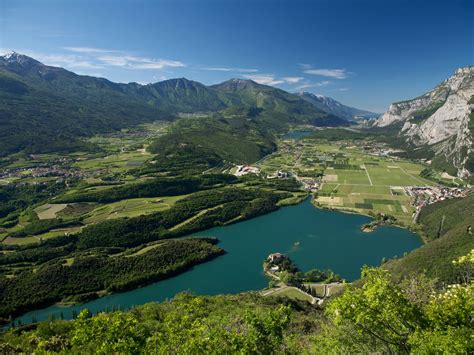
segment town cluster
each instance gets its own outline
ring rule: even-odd
[[[311,192],[317,192],[320,186],[320,181],[314,178],[308,177],[300,177],[295,174],[296,173],[278,170],[273,173],[265,176],[268,179],[281,179],[294,178],[301,183],[304,189]],[[239,165],[236,170],[234,174],[236,176],[242,176],[250,173],[259,175],[261,172],[260,168],[253,166]]]
[[[376,142],[371,142],[367,142],[366,143],[363,147],[364,150],[367,154],[375,156],[384,157],[389,157],[398,160],[399,158],[393,154],[401,152],[403,152],[403,150],[396,149],[390,148],[384,143]]]
[[[454,188],[435,186],[411,186],[405,188],[406,193],[412,198],[412,205],[416,208],[417,212],[427,205],[437,202],[452,198],[463,197],[467,196],[470,190],[462,188]]]
[[[41,185],[52,179],[40,179],[43,178],[54,177],[56,182],[63,182],[67,179],[83,179],[91,175],[91,172],[71,167],[71,163],[75,160],[68,158],[60,158],[50,162],[39,162],[26,167],[16,167],[0,169],[0,180],[1,180],[13,183],[30,183],[34,185]],[[31,155],[30,158],[35,159],[35,155]]]

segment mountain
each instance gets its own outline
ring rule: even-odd
[[[348,124],[344,120],[336,116],[325,113],[297,96],[276,88],[258,84],[249,80],[233,79],[218,85],[208,86],[183,78],[169,80],[147,85],[114,83],[106,79],[79,75],[64,69],[45,65],[30,57],[13,52],[0,57],[0,156],[20,151],[32,153],[75,150],[88,148],[82,138],[99,133],[108,132],[145,122],[167,119],[174,119],[178,113],[207,112],[217,112],[225,109],[228,116],[235,110],[240,116],[249,114],[260,128],[271,128],[277,131],[286,130],[289,124],[311,124],[319,126],[331,126]]]
[[[207,95],[216,94],[213,103],[225,105],[226,109],[210,113],[203,117],[195,118],[191,120],[180,120],[171,127],[168,134],[159,138],[149,146],[148,150],[164,160],[170,161],[169,156],[173,156],[174,165],[185,167],[193,158],[200,162],[204,156],[209,161],[230,161],[244,164],[255,161],[276,150],[275,134],[286,131],[289,123],[299,124],[304,123],[322,126],[335,125],[348,125],[343,119],[326,114],[300,98],[287,92],[273,87],[262,85],[250,80],[232,79],[217,85],[206,87]]]
[[[198,112],[216,111],[221,110],[227,107],[218,92],[198,82],[182,78],[177,78],[163,81],[138,87],[127,87],[126,92],[134,96],[139,99],[145,100],[152,106],[168,112],[178,113],[179,112]]]
[[[111,131],[144,122],[170,118],[169,115],[125,93],[124,84],[116,84],[105,79],[78,75],[64,69],[44,65],[32,58],[16,53],[11,53],[0,58],[0,156],[20,151],[32,153],[86,149],[87,145],[80,139],[97,133]]]
[[[379,114],[359,109],[344,105],[337,101],[332,98],[321,95],[309,93],[310,92],[301,92],[297,94],[298,96],[312,104],[319,109],[323,111],[336,116],[344,119],[348,121],[358,121],[369,120],[374,119],[380,116]]]
[[[374,124],[374,128],[390,128],[395,130],[397,137],[413,149],[413,153],[431,160],[433,164],[461,177],[470,176],[474,171],[474,150],[473,146],[474,122],[474,67],[470,66],[459,69],[450,77],[425,94],[415,99],[394,103],[389,108]]]
[[[348,124],[341,118],[327,113],[317,108],[295,95],[274,87],[259,84],[251,80],[237,79],[234,78],[219,84],[210,87],[224,95],[227,105],[231,107],[241,106],[255,108],[271,114],[273,120],[288,123],[303,123],[312,124],[316,126],[339,126]]]

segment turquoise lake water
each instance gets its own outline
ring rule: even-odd
[[[288,255],[303,272],[312,268],[331,269],[350,281],[358,278],[362,265],[379,265],[383,257],[399,256],[418,247],[422,244],[419,236],[407,230],[395,227],[381,227],[370,233],[365,233],[360,230],[361,225],[370,221],[369,217],[318,209],[308,199],[299,204],[282,208],[275,212],[246,221],[223,227],[218,227],[194,234],[198,236],[213,236],[220,240],[219,244],[228,253],[211,261],[194,267],[190,270],[177,276],[145,287],[122,293],[115,294],[86,303],[68,307],[53,306],[28,313],[18,318],[24,323],[31,322],[33,316],[38,320],[45,320],[52,314],[58,319],[62,311],[64,318],[71,318],[73,310],[79,311],[86,308],[94,312],[115,307],[126,308],[153,301],[163,301],[183,291],[206,295],[236,293],[252,290],[258,290],[267,286],[269,280],[262,274],[262,262],[271,252],[280,252]]]

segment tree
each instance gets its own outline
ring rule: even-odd
[[[298,280],[294,274],[287,271],[282,271],[279,275],[281,282],[282,282],[288,285],[292,285],[294,286],[299,284]]]
[[[72,334],[71,342],[74,347],[82,352],[92,352],[101,354],[112,353],[136,353],[144,346],[146,337],[144,330],[135,317],[130,313],[117,312],[109,314],[102,313],[90,318],[88,310],[82,310],[74,323],[75,327]]]
[[[472,252],[456,260],[455,264],[460,267],[462,284],[449,285],[447,289],[435,291],[435,280],[430,280],[422,275],[410,276],[399,284],[393,284],[388,270],[373,268],[364,268],[362,274],[363,285],[359,288],[353,287],[346,290],[343,295],[332,301],[327,308],[327,314],[330,322],[323,327],[322,334],[317,338],[321,348],[335,352],[372,352],[376,351],[412,353],[474,353],[474,331],[472,327],[474,316],[474,285],[470,269],[474,263],[474,253]]]
[[[409,342],[415,352],[422,353],[438,353],[442,352],[451,353],[473,353],[474,349],[474,331],[472,327],[472,322],[474,318],[474,283],[466,285],[452,285],[444,292],[437,295],[433,295],[428,303],[425,307],[425,315],[429,323],[426,328],[419,329],[410,336]]]
[[[283,332],[289,323],[290,307],[282,306],[265,314],[259,314],[249,311],[245,312],[243,318],[236,321],[236,326],[216,319],[209,321],[207,317],[208,313],[203,297],[179,296],[179,302],[175,301],[173,309],[165,314],[160,323],[160,330],[147,339],[145,353],[168,354],[232,353],[244,353],[265,354],[275,352],[283,341]]]
[[[273,288],[277,286],[277,284],[276,280],[272,279],[270,281],[269,279],[268,288]]]
[[[349,288],[341,296],[330,303],[327,313],[335,325],[343,325],[347,323],[353,325],[358,332],[366,334],[373,339],[375,343],[381,343],[388,351],[409,352],[408,338],[411,333],[425,321],[420,309],[409,302],[400,288],[391,284],[390,275],[387,270],[365,267],[362,272],[363,284],[362,288]]]
[[[471,282],[472,278],[474,274],[474,249],[473,249],[466,255],[462,256],[452,262],[457,267],[458,271],[458,277],[461,283],[466,283]]]

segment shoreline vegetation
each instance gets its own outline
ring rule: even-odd
[[[216,245],[218,240],[214,238],[183,238],[166,240],[161,245],[137,256],[120,254],[116,255],[112,254],[107,256],[98,254],[88,256],[76,257],[70,265],[58,263],[50,263],[42,266],[31,274],[20,275],[17,279],[3,282],[0,292],[3,302],[0,309],[3,323],[11,322],[11,317],[19,315],[31,310],[52,305],[58,302],[64,304],[81,303],[113,293],[126,291],[145,286],[149,284],[175,276],[188,270],[198,264],[209,261],[225,253],[223,249]]]
[[[423,243],[425,245],[428,241],[426,233],[424,233],[422,229],[418,224],[410,226],[403,224],[396,220],[393,216],[380,214],[375,215],[372,213],[365,213],[343,208],[339,208],[322,205],[315,200],[313,195],[311,195],[311,201],[313,206],[320,209],[325,210],[347,214],[357,215],[369,217],[373,220],[369,222],[364,224],[360,228],[360,230],[366,233],[370,233],[374,231],[381,226],[387,226],[396,227],[408,230],[418,235]]]
[[[336,289],[335,293],[339,293],[347,285],[346,281],[332,271],[328,270],[311,269],[305,272],[300,271],[290,258],[283,254],[277,252],[269,255],[264,261],[262,266],[265,275],[270,278],[268,288],[260,292],[264,296],[268,296],[287,295],[288,298],[305,299],[312,304],[321,306],[330,295],[328,286]],[[324,291],[321,295],[320,290],[322,286]],[[304,296],[298,296],[298,292]]]

